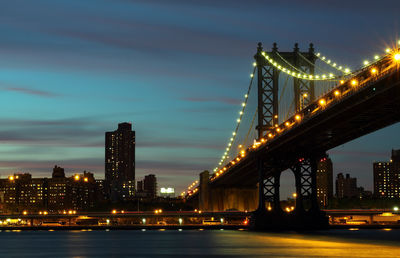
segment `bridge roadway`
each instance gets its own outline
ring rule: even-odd
[[[311,114],[305,114],[301,122],[295,124],[257,149],[248,153],[241,161],[230,167],[221,175],[209,181],[211,187],[254,187],[258,181],[257,160],[260,155],[267,163],[279,165],[281,170],[289,169],[292,164],[305,155],[312,153],[323,153],[335,147],[400,121],[400,73],[398,64],[392,64],[389,69],[377,76],[366,76],[369,72],[370,66],[358,74],[364,78],[358,78],[360,85],[354,88],[350,88],[350,80],[345,87],[338,86],[342,96],[334,97],[332,92],[323,96],[326,100],[326,107],[315,108],[318,104],[312,104],[304,109]]]

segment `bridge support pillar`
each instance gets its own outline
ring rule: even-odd
[[[316,175],[317,171],[317,165],[321,157],[317,155],[299,159],[291,169],[295,173],[297,199],[296,200],[296,208],[294,212],[290,213],[283,212],[280,205],[279,189],[280,185],[280,175],[283,167],[278,164],[269,164],[265,162],[260,158],[258,162],[259,178],[259,205],[257,210],[253,213],[250,221],[252,229],[257,230],[271,230],[294,229],[316,229],[327,228],[329,224],[328,219],[325,215],[319,208],[317,197]],[[268,202],[268,208],[266,205]]]
[[[294,165],[291,169],[295,175],[296,187],[296,206],[294,214],[300,222],[311,227],[315,227],[320,228],[327,227],[329,223],[325,213],[320,210],[318,201],[317,196],[317,182],[316,178],[317,174],[318,164],[322,157],[326,156],[325,152],[324,154],[314,155],[308,155],[308,157],[300,158]]]

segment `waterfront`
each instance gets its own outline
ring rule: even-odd
[[[142,230],[62,231],[4,231],[0,232],[1,252],[1,257],[135,257],[225,257],[229,256],[240,257],[352,257],[394,257],[400,253],[400,248],[398,244],[400,240],[400,230],[369,230],[337,230],[310,232],[265,233],[234,230]]]

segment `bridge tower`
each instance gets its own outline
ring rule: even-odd
[[[320,212],[317,197],[316,181],[317,165],[320,159],[324,157],[325,153],[306,153],[306,149],[304,153],[291,153],[293,164],[285,164],[280,161],[278,157],[258,157],[259,191],[259,201],[258,208],[254,213],[252,219],[252,224],[256,229],[293,227],[302,226],[310,227],[314,226],[326,225],[325,216]],[[258,43],[257,53],[254,57],[256,61],[258,94],[258,124],[256,128],[258,132],[258,139],[263,138],[275,129],[275,126],[279,124],[279,105],[278,101],[279,97],[279,70],[268,63],[263,55],[263,48],[261,43]],[[316,58],[314,54],[313,44],[311,43],[307,52],[300,52],[297,42],[292,52],[279,52],[275,42],[271,51],[266,53],[273,59],[282,62],[286,61],[298,71],[313,75]],[[296,208],[294,214],[290,216],[283,212],[280,205],[280,175],[288,166],[294,174],[296,183]],[[309,80],[303,80],[295,78],[293,81],[295,112],[302,109],[315,99],[314,82]],[[265,203],[269,203],[267,208]]]
[[[258,133],[259,140],[272,131],[279,122],[279,94],[279,79],[280,71],[275,67],[269,64],[263,55],[263,48],[261,43],[258,43],[257,52],[254,57],[256,62],[257,73],[258,107],[258,124],[256,127]],[[314,66],[316,59],[314,52],[313,44],[311,42],[307,52],[300,52],[299,50],[298,43],[296,43],[292,52],[279,52],[276,42],[273,45],[272,51],[265,53],[275,60],[282,60],[283,59],[298,70],[313,75],[314,73]],[[293,81],[294,97],[295,111],[299,111],[315,99],[314,82],[309,80],[303,80],[295,78]]]

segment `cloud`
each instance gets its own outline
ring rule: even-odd
[[[17,87],[7,87],[9,88],[5,88],[5,90],[15,92],[21,93],[29,95],[39,96],[44,97],[55,97],[60,95],[56,94],[46,91],[37,90],[25,88]]]
[[[237,105],[241,103],[242,102],[238,99],[230,98],[221,98],[215,97],[217,98],[205,97],[185,97],[180,99],[185,101],[192,102],[215,102],[220,103],[233,105]]]

